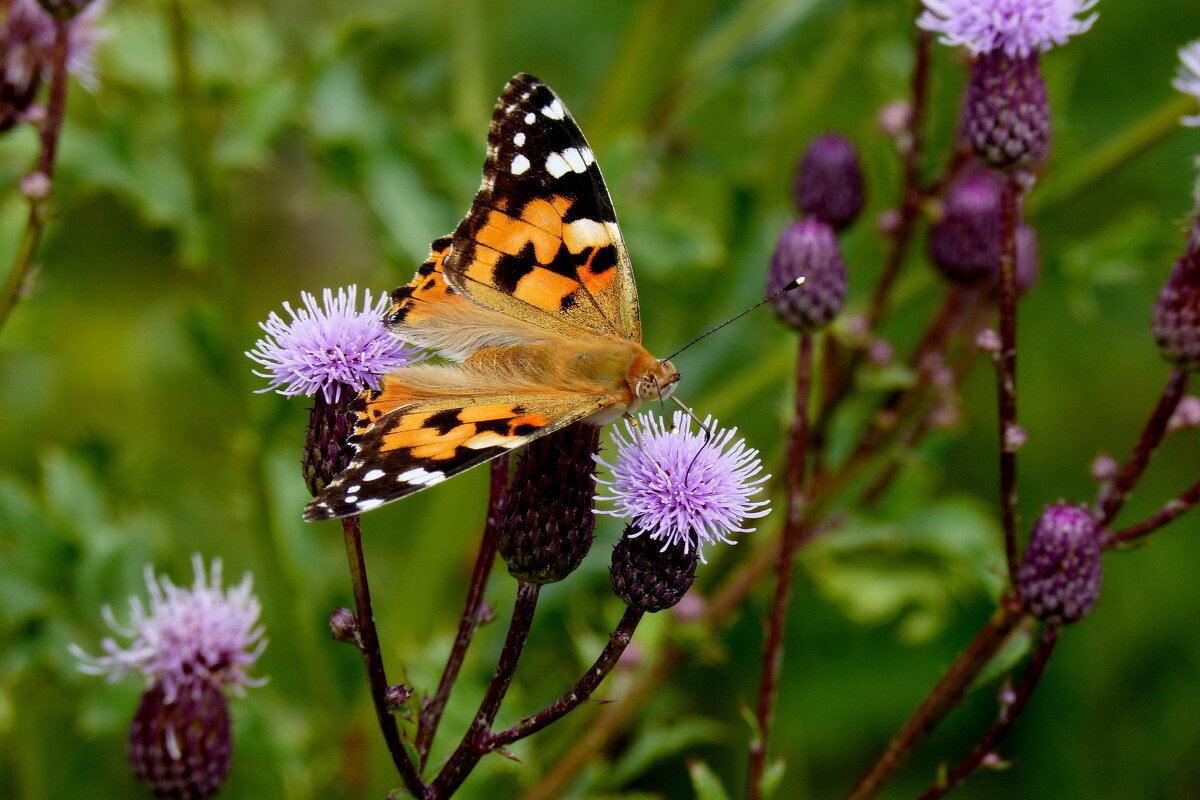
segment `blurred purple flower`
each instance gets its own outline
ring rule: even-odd
[[[105,654],[94,658],[73,644],[70,652],[80,661],[79,670],[91,674],[106,675],[111,683],[137,672],[143,675],[150,687],[162,687],[164,703],[172,704],[183,688],[195,685],[198,680],[241,693],[245,687],[261,686],[266,680],[249,678],[247,672],[267,645],[258,621],[261,606],[252,592],[252,581],[248,572],[238,585],[222,589],[222,562],[215,558],[208,576],[200,555],[193,555],[195,578],[191,589],[175,586],[167,576],[156,577],[149,564],[144,573],[150,600],[148,609],[139,597],[130,597],[130,621],[127,627],[117,622],[110,607],[101,610],[108,625],[119,635],[132,640],[123,648],[112,636],[100,643]]]
[[[274,311],[260,326],[267,335],[256,342],[254,349],[245,353],[249,358],[265,368],[266,372],[255,371],[254,375],[270,379],[270,384],[259,392],[274,390],[285,396],[322,394],[327,403],[338,403],[344,385],[357,392],[367,388],[379,388],[382,375],[421,358],[422,354],[391,335],[380,319],[390,302],[386,293],[373,302],[369,291],[364,293],[362,311],[357,310],[357,286],[338,289],[336,298],[330,288],[323,291],[323,306],[318,306],[315,296],[306,292],[300,293],[305,307],[297,312],[286,302],[282,305],[291,319],[286,321]]]
[[[1183,46],[1178,52],[1180,62],[1177,75],[1172,82],[1173,87],[1183,93],[1191,95],[1200,103],[1200,39]],[[1181,123],[1187,126],[1200,126],[1200,114],[1182,118]]]
[[[0,59],[3,69],[3,82],[12,85],[25,85],[37,78],[49,80],[55,36],[55,23],[53,17],[34,0],[11,0],[7,10],[7,17],[0,25]],[[94,83],[93,62],[94,47],[104,34],[96,28],[96,21],[104,4],[103,0],[92,4],[68,23],[70,27],[67,69],[91,89]]]
[[[919,27],[940,34],[940,41],[951,46],[966,45],[974,55],[1000,50],[1010,57],[1023,58],[1065,43],[1070,36],[1086,32],[1096,20],[1095,12],[1083,19],[1076,19],[1077,15],[1094,7],[1099,0],[924,0],[925,10],[917,21]]]
[[[769,475],[758,477],[763,469],[756,450],[747,447],[743,439],[734,440],[736,429],[721,429],[711,417],[703,420],[712,437],[692,430],[691,422],[681,411],[675,411],[670,429],[659,416],[639,415],[637,425],[626,422],[624,431],[615,428],[612,439],[618,453],[614,466],[597,456],[596,461],[611,469],[611,480],[597,480],[610,487],[611,496],[596,499],[615,503],[616,509],[596,511],[621,518],[631,518],[638,533],[663,542],[662,550],[674,546],[703,555],[703,546],[715,542],[734,543],[729,534],[750,532],[755,529],[743,527],[744,520],[769,514],[768,501],[749,499],[760,492]]]

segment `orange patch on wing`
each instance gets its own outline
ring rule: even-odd
[[[476,426],[472,424],[463,424],[443,433],[435,428],[421,428],[405,430],[389,431],[382,438],[384,449],[413,448],[415,453],[415,449],[430,446],[435,446],[439,448],[453,447],[458,443],[475,435]]]
[[[446,460],[453,458],[457,451],[457,446],[448,446],[444,444],[434,444],[414,448],[409,452],[413,458],[439,461]]]
[[[476,241],[484,246],[508,255],[517,255],[526,247],[532,243],[535,257],[539,263],[548,263],[552,260],[560,245],[561,239],[557,234],[540,227],[532,220],[543,221],[546,214],[536,209],[533,217],[528,216],[528,207],[521,218],[515,218],[495,211],[489,212],[486,224],[475,234]],[[547,201],[536,201],[529,206],[541,205],[545,207],[561,225],[560,219]]]
[[[535,267],[531,272],[521,277],[512,295],[539,308],[550,310],[559,310],[563,298],[578,290],[580,283],[576,280],[561,275],[541,267]]]
[[[525,415],[520,417],[516,417],[509,421],[509,430],[514,431],[519,427],[528,425],[537,428],[545,427],[550,421],[546,414],[535,413]]]
[[[516,407],[510,403],[464,407],[459,413],[458,418],[462,423],[469,423],[511,418],[516,412]]]

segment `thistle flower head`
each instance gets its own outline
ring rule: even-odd
[[[796,203],[801,211],[824,221],[836,229],[844,228],[856,219],[863,208],[865,194],[863,173],[857,151],[853,143],[840,134],[830,133],[815,138],[809,145],[798,168],[794,189]]]
[[[1178,52],[1180,62],[1177,74],[1171,84],[1179,91],[1192,96],[1200,103],[1200,39],[1183,46]],[[1200,114],[1182,118],[1182,124],[1188,126],[1200,126]]]
[[[217,794],[223,786],[230,767],[233,748],[228,700],[219,687],[204,679],[192,679],[168,702],[164,686],[155,685],[145,691],[131,725],[127,745],[127,752],[134,775],[158,797],[173,800],[200,800]]]
[[[1186,370],[1194,372],[1200,370],[1200,249],[1189,248],[1183,257],[1178,260],[1156,299],[1152,319],[1153,334],[1164,358]]]
[[[848,289],[846,268],[841,257],[840,247],[833,226],[814,216],[789,223],[781,234],[768,273],[767,296],[774,295],[768,304],[779,320],[803,333],[814,332],[828,325],[843,307]],[[774,294],[800,275],[806,278],[803,285],[779,295]]]
[[[1086,32],[1095,22],[1097,14],[1093,13],[1080,20],[1078,15],[1093,8],[1099,0],[924,0],[925,10],[917,20],[918,27],[940,34],[940,41],[950,46],[965,45],[975,55],[1000,50],[1010,57],[1023,58],[1065,43],[1070,36]]]
[[[1098,598],[1102,581],[1101,536],[1095,520],[1085,507],[1061,502],[1053,506],[1047,506],[1035,525],[1018,576],[1018,590],[1028,609],[1041,619],[1059,623],[1071,623],[1079,620],[1091,610]]]
[[[128,626],[118,623],[109,606],[102,609],[106,621],[116,633],[131,640],[125,647],[111,637],[102,640],[103,656],[92,657],[73,644],[71,648],[83,672],[106,675],[114,682],[136,672],[144,676],[149,686],[163,688],[163,702],[171,705],[185,688],[195,686],[198,681],[242,692],[246,686],[259,686],[265,681],[249,677],[247,672],[267,645],[258,621],[260,606],[252,591],[251,576],[247,573],[239,585],[222,588],[222,564],[215,558],[207,575],[200,555],[193,555],[195,578],[191,588],[175,586],[167,576],[156,577],[151,566],[146,566],[145,579],[150,600],[148,608],[139,597],[130,597],[130,620]]]
[[[972,67],[965,98],[962,127],[967,140],[977,157],[993,168],[1008,169],[1029,167],[1042,161],[1049,149],[1051,133],[1050,110],[1046,86],[1040,70],[1039,57],[1036,52],[1024,57],[1012,57],[999,49],[981,54]]]
[[[282,306],[291,319],[286,321],[275,311],[260,326],[267,335],[256,342],[254,349],[244,353],[253,361],[265,368],[265,372],[254,371],[255,375],[269,379],[271,383],[259,392],[274,390],[286,396],[323,394],[326,403],[337,403],[344,387],[355,393],[366,388],[380,388],[381,375],[420,358],[420,353],[391,335],[380,319],[389,303],[386,293],[373,302],[370,291],[365,292],[361,311],[357,307],[357,286],[324,291],[322,305],[318,305],[315,295],[305,292],[300,293],[305,307],[295,311],[286,301]]]
[[[51,73],[56,32],[54,18],[35,0],[12,0],[7,4],[7,14],[0,21],[0,66],[3,70],[2,79],[6,90],[10,87],[32,85],[38,80],[49,80]],[[69,21],[67,69],[89,87],[93,82],[93,56],[95,45],[104,35],[95,27],[97,19],[104,2],[95,2]]]
[[[614,503],[615,509],[595,512],[631,519],[640,534],[662,543],[660,549],[679,547],[686,553],[696,551],[703,561],[703,546],[716,542],[734,543],[729,535],[753,531],[743,525],[747,519],[762,517],[769,513],[767,500],[752,500],[770,475],[763,475],[758,451],[747,447],[743,439],[733,440],[737,429],[721,429],[711,416],[702,423],[712,434],[694,431],[690,420],[680,411],[675,412],[669,429],[661,418],[646,414],[638,415],[636,426],[627,421],[623,430],[615,428],[612,439],[618,453],[613,466],[596,456],[596,461],[611,469],[611,480],[597,479],[610,488],[611,496],[596,499]]]
[[[640,535],[634,526],[628,526],[623,536],[614,547],[610,568],[610,577],[614,592],[628,605],[646,612],[654,613],[675,606],[684,597],[694,580],[698,558],[698,552],[660,546],[649,537]]]
[[[562,580],[579,566],[590,550],[594,530],[595,456],[599,447],[599,427],[584,423],[576,424],[530,443],[516,466],[510,488],[500,501],[497,549],[514,578],[527,583],[546,584]]]

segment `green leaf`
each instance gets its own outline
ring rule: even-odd
[[[687,764],[693,787],[699,800],[730,800],[730,796],[724,787],[719,778],[705,763],[700,761],[690,760]]]

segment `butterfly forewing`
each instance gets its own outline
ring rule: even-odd
[[[566,108],[550,88],[530,75],[518,75],[510,81],[496,105],[489,132],[483,182],[469,213],[457,228],[444,266],[449,284],[478,304],[567,335],[580,327],[640,342],[641,336],[635,283],[613,206],[591,148]]]

